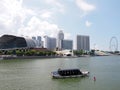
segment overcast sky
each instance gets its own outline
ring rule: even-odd
[[[71,39],[75,40],[76,35],[88,35],[90,36],[90,40],[91,48],[94,48],[102,50],[109,50],[109,46],[110,40],[113,36],[117,37],[119,43],[120,35],[120,4],[120,0],[0,0],[0,35],[9,34],[21,36],[30,36],[28,37],[35,36],[42,36],[47,35],[51,37],[56,37],[57,34],[59,30],[63,30],[66,39]]]

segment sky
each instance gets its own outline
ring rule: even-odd
[[[116,37],[118,42],[118,50],[120,50],[120,44],[119,46],[120,36],[120,4],[119,6],[120,0],[0,0],[0,36],[7,34],[27,37],[36,36],[44,36],[46,35],[52,37],[56,37],[59,30],[63,30],[65,37],[65,39],[71,39],[75,41],[77,35],[86,35],[90,36],[90,45],[91,49],[108,50],[109,50],[110,45],[110,41],[112,37]],[[117,44],[116,43],[115,39],[112,39],[111,45],[115,46]]]

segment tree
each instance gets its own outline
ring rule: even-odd
[[[23,56],[24,53],[19,50],[16,50],[16,55],[19,56]]]
[[[79,55],[83,55],[84,53],[85,52],[81,49],[80,51],[79,49]]]

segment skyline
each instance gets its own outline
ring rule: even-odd
[[[0,35],[7,34],[17,35],[22,36],[20,35],[29,36],[43,36],[47,35],[51,37],[57,37],[55,33],[62,29],[65,35],[65,39],[71,39],[75,41],[76,37],[76,35],[86,35],[90,36],[90,42],[91,48],[96,48],[102,50],[109,50],[109,44],[110,40],[113,36],[117,37],[118,41],[118,46],[120,39],[120,33],[119,29],[120,27],[119,23],[120,19],[119,20],[120,14],[119,10],[120,6],[119,5],[120,1],[116,0],[112,1],[106,0],[107,1],[102,0],[98,1],[99,0],[1,0],[0,3],[0,31]],[[119,45],[117,49],[120,50]]]

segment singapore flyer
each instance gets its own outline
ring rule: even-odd
[[[111,51],[113,52],[118,50],[118,41],[116,37],[112,37],[110,40],[110,48],[109,46],[110,50]]]

